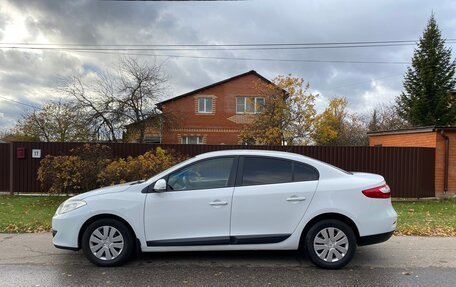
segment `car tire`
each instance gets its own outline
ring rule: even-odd
[[[131,258],[134,251],[134,241],[132,233],[125,224],[117,220],[107,218],[97,220],[90,224],[85,230],[83,234],[81,243],[83,251],[88,260],[97,266],[108,267],[121,265]]]
[[[318,222],[311,227],[308,231],[305,238],[305,249],[311,261],[319,267],[326,269],[340,269],[349,263],[353,257],[357,246],[356,241],[356,237],[351,227],[342,221],[333,219],[327,219]]]

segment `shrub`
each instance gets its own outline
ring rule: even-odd
[[[97,182],[97,177],[100,172],[111,162],[113,157],[111,148],[105,145],[95,144],[85,144],[82,146],[71,150],[71,154],[78,157],[82,162],[82,168],[81,173],[83,177],[81,181],[81,191],[85,192],[96,188],[100,187]]]
[[[109,147],[98,144],[94,145],[86,144],[81,147],[70,150],[71,155],[65,156],[54,156],[48,155],[40,162],[40,166],[38,170],[37,177],[41,184],[42,189],[46,190],[50,193],[79,193],[88,191],[97,188],[97,176],[111,161],[111,151]]]
[[[83,170],[83,163],[78,156],[54,156],[48,155],[40,162],[40,166],[38,170],[38,180],[40,181],[42,189],[46,190],[50,193],[66,193],[64,194],[81,192],[81,183],[82,179],[81,170]]]
[[[184,156],[177,154],[172,151],[168,151],[161,148],[158,146],[154,152],[149,151],[144,154],[137,157],[129,157],[126,159],[120,158],[119,160],[113,161],[104,168],[98,175],[98,182],[102,185],[110,185],[148,178],[180,162],[184,160]]]

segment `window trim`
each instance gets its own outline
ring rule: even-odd
[[[213,113],[213,98],[210,96],[198,96],[197,99],[197,113],[200,114],[209,114]],[[211,107],[210,111],[206,111],[207,105],[207,100],[210,100],[211,102]],[[204,99],[203,111],[200,111],[200,99]]]
[[[235,187],[245,187],[263,185],[271,185],[291,183],[305,182],[318,181],[320,180],[320,174],[317,168],[307,163],[288,159],[279,157],[269,156],[248,155],[246,156],[242,155],[239,159],[237,172],[236,176]],[[267,184],[249,185],[244,185],[242,184],[244,172],[244,162],[245,158],[260,158],[273,159],[287,161],[291,162],[292,166],[292,181],[288,182],[274,183]],[[295,163],[302,164],[306,165],[314,169],[318,176],[318,179],[314,180],[300,181],[295,181],[295,177],[294,170]]]
[[[207,190],[224,188],[233,187],[235,186],[235,181],[236,179],[238,166],[239,156],[235,155],[230,155],[228,156],[222,156],[207,158],[192,162],[178,169],[173,171],[161,178],[159,179],[165,179],[167,183],[167,189],[163,192],[180,192],[200,190]],[[216,159],[220,159],[221,158],[233,158],[233,162],[228,179],[228,181],[227,186],[223,187],[208,188],[202,189],[196,189],[174,190],[170,189],[168,185],[168,181],[171,174],[177,173],[191,166],[204,161]],[[153,191],[153,187],[156,181],[150,185],[150,189],[152,193],[156,191]]]
[[[266,102],[266,101],[265,97],[259,96],[236,96],[236,114],[250,114],[248,115],[263,113],[257,111],[257,99],[261,98],[262,100],[263,98],[263,106]],[[254,112],[246,112],[247,102],[247,98],[254,98]],[[239,112],[238,109],[238,98],[244,98],[244,105],[243,103],[244,108],[244,112]],[[264,111],[264,108],[263,109]]]
[[[191,144],[189,143],[188,142],[188,138],[192,137],[196,137],[197,139],[197,143],[195,144],[204,144],[204,138],[205,137],[197,135],[199,136],[181,136],[181,144]],[[184,137],[185,138],[187,139],[185,143],[184,141]],[[201,138],[201,141],[198,140]]]

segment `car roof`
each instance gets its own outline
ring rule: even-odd
[[[202,159],[203,158],[207,158],[219,156],[239,155],[262,156],[268,156],[288,159],[301,160],[306,159],[313,160],[312,158],[304,156],[299,154],[287,152],[280,151],[262,150],[238,149],[240,150],[226,150],[210,152],[197,155],[196,158]]]

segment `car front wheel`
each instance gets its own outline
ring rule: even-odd
[[[100,219],[90,224],[86,229],[82,237],[82,248],[84,253],[89,260],[96,265],[101,266],[117,266],[123,264],[131,257],[134,248],[132,235],[129,229],[122,222],[112,219]]]
[[[350,262],[354,255],[356,248],[356,238],[354,233],[350,226],[341,221],[332,219],[329,219],[318,222],[309,229],[305,239],[305,247],[310,260],[316,265],[322,268],[329,269],[338,269],[343,267]]]

